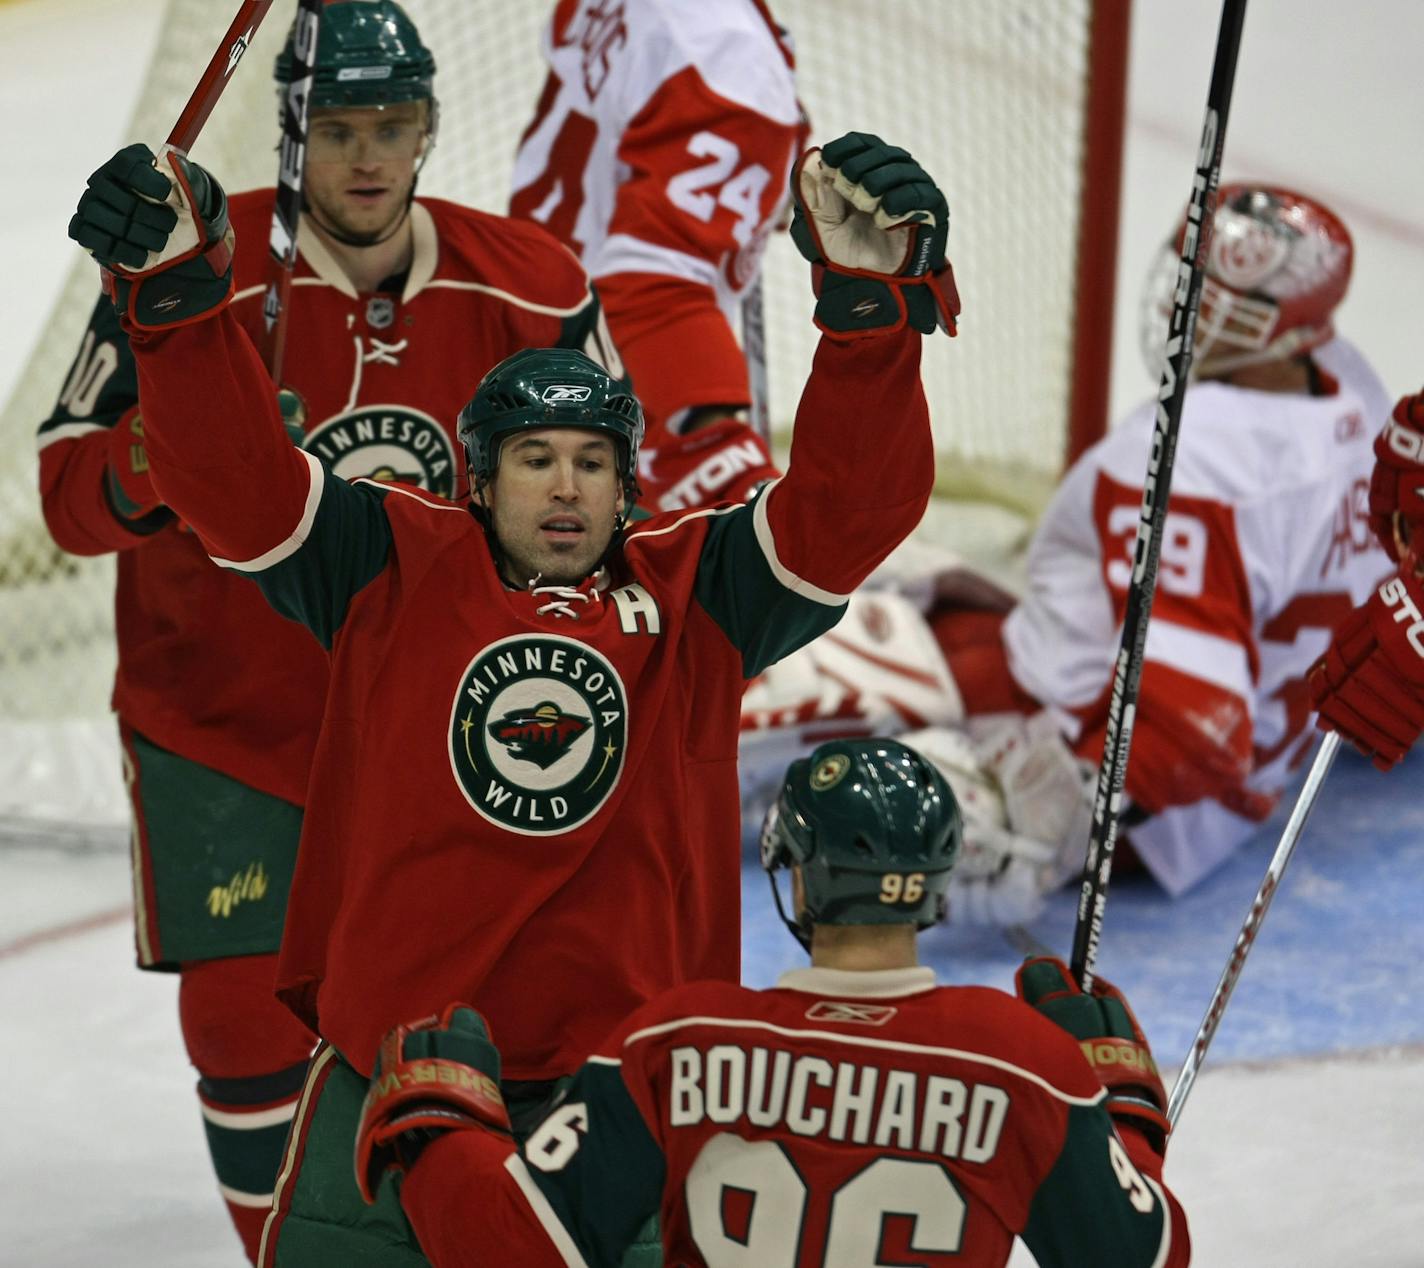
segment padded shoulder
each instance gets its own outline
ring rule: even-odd
[[[437,280],[477,282],[508,294],[527,305],[555,310],[554,315],[575,312],[589,301],[591,286],[579,260],[549,232],[534,222],[495,215],[441,199],[421,198],[419,202],[430,214],[438,233],[439,257],[435,275]]]

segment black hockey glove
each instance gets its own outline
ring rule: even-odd
[[[1067,965],[1056,957],[1027,958],[1016,973],[1015,985],[1019,996],[1080,1042],[1082,1051],[1108,1093],[1106,1108],[1115,1120],[1140,1131],[1159,1155],[1164,1155],[1170,1127],[1166,1114],[1167,1099],[1158,1068],[1142,1029],[1121,992],[1102,978],[1094,978],[1091,994],[1084,994],[1072,977]]]
[[[960,304],[951,268],[945,257],[949,215],[946,199],[933,180],[907,152],[867,133],[849,133],[819,149],[808,150],[796,164],[792,177],[794,211],[790,234],[800,251],[813,265],[813,286],[818,299],[814,317],[818,327],[831,337],[846,340],[896,330],[908,324],[925,335],[939,328],[954,336]]]
[[[370,1085],[363,1104],[356,1140],[355,1169],[357,1184],[366,1203],[374,1203],[382,1175],[391,1168],[404,1173],[412,1166],[427,1143],[447,1131],[477,1128],[510,1135],[510,1123],[500,1087],[501,1060],[480,1014],[468,1006],[453,1003],[439,1016],[394,1028],[381,1043]]]
[[[165,329],[196,321],[227,301],[232,291],[232,236],[229,229],[226,195],[209,172],[170,151],[157,160],[146,145],[126,146],[92,174],[68,227],[68,236],[91,253],[103,268],[103,286],[122,318],[139,330]]]

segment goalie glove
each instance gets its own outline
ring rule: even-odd
[[[1424,729],[1424,586],[1413,572],[1402,568],[1396,575],[1385,580],[1367,601],[1341,621],[1326,652],[1309,670],[1308,681],[1319,728],[1337,731],[1382,770],[1388,770],[1403,757]]]
[[[683,435],[664,434],[655,447],[644,446],[639,453],[639,482],[642,492],[641,502],[659,511],[679,510],[731,501],[745,502],[758,486],[780,476],[766,442],[743,420],[732,414]]]
[[[394,1028],[383,1040],[358,1124],[355,1157],[356,1182],[365,1201],[372,1204],[386,1170],[408,1171],[428,1143],[447,1131],[477,1129],[510,1135],[510,1122],[499,1085],[501,1061],[480,1014],[465,1005],[451,1004],[441,1016]]]
[[[1389,420],[1374,442],[1375,466],[1372,473],[1369,494],[1369,523],[1378,540],[1394,562],[1400,563],[1405,551],[1417,560],[1424,560],[1424,392],[1398,400]]]
[[[1167,1095],[1144,1033],[1121,991],[1101,978],[1094,978],[1091,994],[1085,994],[1073,979],[1067,965],[1055,956],[1027,958],[1015,973],[1016,994],[1078,1041],[1082,1052],[1108,1094],[1106,1104],[1109,1114],[1121,1125],[1138,1129],[1159,1156],[1164,1156],[1171,1127],[1166,1115]]]
[[[121,317],[137,330],[165,329],[194,322],[227,301],[232,292],[232,245],[226,195],[207,171],[170,150],[157,159],[146,145],[136,144],[124,148],[92,174],[68,227],[68,236],[91,253],[102,267],[103,288]]]
[[[939,328],[954,336],[960,305],[952,270],[945,257],[949,215],[946,199],[935,183],[907,152],[867,133],[849,133],[819,149],[808,150],[797,163],[792,175],[793,217],[790,233],[800,253],[813,264],[813,287],[817,296],[815,324],[833,339],[848,340],[898,330],[908,324],[925,335]]]

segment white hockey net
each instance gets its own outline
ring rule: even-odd
[[[909,148],[943,184],[952,212],[949,246],[965,307],[958,340],[927,339],[924,376],[936,431],[940,492],[949,497],[986,496],[1032,511],[1042,503],[1065,456],[1083,298],[1112,290],[1109,241],[1106,272],[1085,285],[1079,274],[1079,242],[1093,189],[1084,175],[1092,54],[1093,0],[933,0],[772,0],[772,8],[796,37],[801,95],[819,141],[853,128],[880,133]],[[33,814],[80,820],[111,814],[116,780],[107,774],[92,799],[83,790],[89,749],[93,725],[104,721],[113,668],[112,558],[74,559],[52,546],[39,514],[32,436],[58,396],[96,295],[95,269],[79,257],[33,356],[0,421],[0,738],[0,825]],[[438,62],[439,141],[421,179],[421,191],[503,211],[515,147],[544,79],[537,40],[553,0],[405,0]],[[276,111],[270,68],[291,17],[295,0],[278,0],[193,152],[232,191],[273,182]],[[172,0],[127,137],[155,144],[166,134],[232,15],[223,0]],[[814,346],[806,268],[783,234],[769,250],[764,283],[772,422],[788,425]],[[1109,202],[1098,233],[1116,235],[1115,189]],[[1103,10],[1126,10],[1127,0],[1097,0]]]

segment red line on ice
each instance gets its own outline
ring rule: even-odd
[[[21,955],[40,946],[78,936],[131,917],[132,907],[127,905],[98,912],[82,918],[36,931],[4,944],[0,944],[0,959]]]

